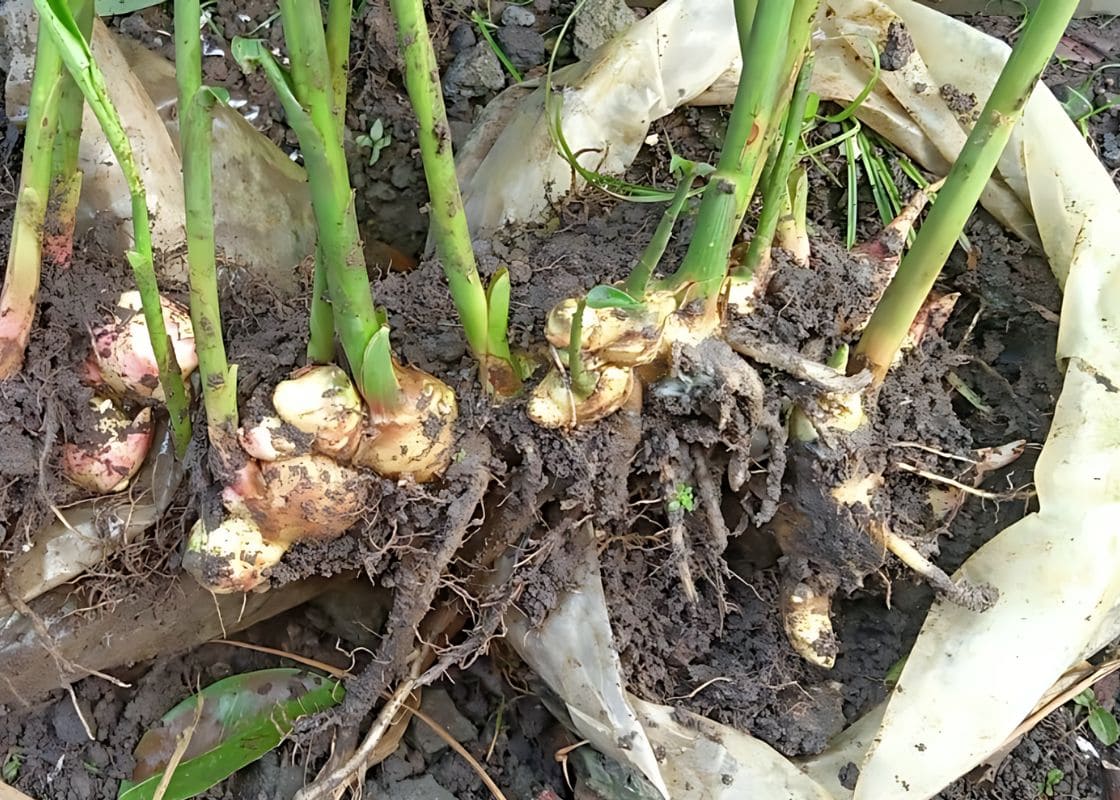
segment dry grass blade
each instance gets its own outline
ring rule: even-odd
[[[210,643],[215,644],[222,644],[284,658],[322,671],[337,679],[344,679],[350,676],[349,672],[323,662],[283,650],[265,646],[225,639],[217,639]]]
[[[418,708],[405,703],[402,710],[406,713],[394,723],[394,727],[399,725],[401,734],[410,715],[415,716],[470,765],[496,800],[507,800],[505,795],[476,758],[456,739],[437,722]],[[288,659],[323,671],[339,679],[347,678],[350,673],[320,661],[279,649],[231,640],[220,639],[213,642],[269,654]],[[382,741],[400,740],[400,735],[396,735],[394,729],[389,730]],[[383,696],[388,700],[390,697],[386,692]],[[1,796],[0,800],[7,800]]]
[[[1120,669],[1120,659],[1115,659],[1096,666],[1091,666],[1075,669],[1073,675],[1081,674],[1083,676],[1076,679],[1051,697],[1044,699],[1032,714],[1025,719],[1008,737],[1005,744],[1010,744],[1031,730],[1044,718],[1055,710],[1104,678]],[[1073,676],[1068,672],[1054,685],[1059,686],[1067,683]]]
[[[179,734],[176,745],[166,766],[160,781],[155,790],[152,800],[163,800],[171,780],[189,746],[201,717],[203,702],[202,694],[198,694],[194,717],[190,725]]]

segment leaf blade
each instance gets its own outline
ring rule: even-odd
[[[164,800],[186,800],[219,783],[234,772],[255,761],[280,744],[300,716],[329,708],[341,701],[344,691],[338,682],[299,669],[282,668],[235,675],[212,684],[202,691],[205,729],[197,731],[187,752],[168,782]],[[200,694],[194,694],[169,710],[161,720],[161,726],[148,731],[137,746],[138,775],[142,780],[122,782],[117,800],[151,800],[165,771],[159,760],[181,730],[192,721]]]

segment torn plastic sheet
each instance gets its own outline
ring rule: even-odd
[[[1015,232],[1042,247],[1064,292],[1057,357],[1066,382],[1034,477],[1041,509],[1000,533],[966,562],[958,574],[1001,591],[997,605],[980,615],[943,602],[933,606],[890,701],[846,730],[828,751],[802,765],[816,782],[797,784],[801,773],[773,753],[735,765],[736,782],[792,776],[788,788],[761,788],[756,796],[872,800],[929,798],[999,748],[1065,669],[1120,636],[1120,533],[1113,522],[1120,511],[1120,281],[1120,193],[1047,88],[1039,85],[983,199],[986,209]],[[882,43],[891,22],[902,19],[918,51],[897,73],[884,72],[858,118],[935,173],[944,174],[967,136],[967,123],[948,109],[938,90],[946,82],[984,102],[1009,50],[1005,45],[953,19],[906,0],[826,0],[831,13],[821,34],[813,87],[825,97],[847,103],[871,77],[869,42]],[[703,87],[718,56],[734,71],[736,41],[730,0],[705,4],[699,12],[683,0],[669,0],[586,65],[564,76],[563,131],[584,165],[619,174],[648,132],[641,123],[676,101],[717,102],[720,85]],[[643,745],[630,753],[612,744],[605,719],[630,732],[639,711],[625,702],[616,663],[604,656],[581,659],[581,670],[548,660],[569,652],[606,608],[585,597],[559,614],[583,614],[584,629],[549,619],[533,633],[517,620],[524,657],[569,704],[583,734],[608,753],[636,767],[673,798],[718,797],[720,788],[698,778],[697,789],[676,793],[673,775],[696,769],[686,751],[651,767]],[[551,146],[539,88],[517,107],[505,131],[471,140],[463,161],[472,224],[477,231],[513,219],[531,219],[571,187],[571,170]],[[850,763],[861,769],[854,793],[840,784],[838,772]],[[707,56],[700,71],[679,55],[701,44]],[[611,130],[628,97],[638,112]],[[723,744],[753,741],[746,734],[722,731]],[[645,743],[665,734],[670,725],[644,728]],[[522,178],[511,185],[502,179],[506,171]],[[659,36],[656,49],[646,37]]]
[[[761,741],[700,716],[641,700],[625,691],[599,570],[596,542],[588,524],[576,536],[581,538],[582,554],[576,573],[571,575],[572,585],[542,624],[531,629],[525,617],[516,609],[507,614],[508,641],[525,661],[564,700],[574,728],[599,751],[639,770],[665,797],[677,800],[736,800],[755,798],[770,800],[829,800],[830,795],[790,761]]]

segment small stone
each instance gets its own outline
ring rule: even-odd
[[[536,15],[525,6],[510,5],[502,12],[501,19],[502,25],[507,26],[533,27],[536,23]]]
[[[634,23],[636,19],[634,12],[629,8],[624,0],[589,0],[580,11],[576,18],[573,33],[575,55],[582,59]]]
[[[505,76],[498,58],[486,42],[480,42],[455,56],[444,77],[443,83],[445,96],[453,97],[458,94],[467,97],[477,97],[501,90],[505,85]]]
[[[460,24],[451,31],[449,38],[449,46],[452,53],[457,54],[473,46],[477,43],[477,38],[472,27],[467,24]]]
[[[425,775],[418,778],[409,779],[394,783],[380,784],[376,781],[368,781],[366,785],[366,795],[384,800],[456,800],[455,796],[445,788],[439,785],[431,775]]]
[[[445,690],[441,689],[429,689],[424,692],[420,708],[459,742],[468,742],[477,738],[478,732],[474,725],[459,712]],[[440,738],[424,723],[414,718],[409,725],[408,736],[416,748],[428,758],[447,749],[448,745]]]
[[[393,167],[390,174],[390,181],[393,186],[399,189],[405,189],[415,184],[417,170],[415,164],[410,161],[405,161],[401,160],[396,162]]]
[[[90,740],[82,721],[75,709],[74,703],[67,697],[56,704],[52,717],[52,726],[57,737],[61,742],[72,745],[88,743]],[[91,727],[95,727],[91,710],[85,700],[78,700],[82,715]],[[96,738],[96,729],[92,732]]]
[[[545,62],[547,58],[547,47],[543,38],[539,33],[529,27],[508,26],[498,29],[496,38],[499,45],[516,68],[521,71],[525,71]]]
[[[1100,150],[1102,159],[1107,167],[1114,169],[1120,165],[1120,140],[1115,133],[1105,132]]]

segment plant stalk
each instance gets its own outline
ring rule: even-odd
[[[71,262],[77,209],[81,189],[82,175],[78,167],[79,149],[83,121],[84,99],[79,88],[69,73],[64,71],[59,102],[58,127],[54,142],[52,180],[43,245],[44,254],[55,264],[65,266]],[[88,40],[91,34],[94,14],[93,0],[72,0],[71,9],[81,35]]]
[[[1051,0],[1040,4],[1030,16],[978,119],[915,240],[873,314],[856,348],[849,370],[852,374],[866,368],[872,372],[876,387],[883,381],[911,325],[937,278],[992,174],[1033,90],[1077,7],[1077,0]]]
[[[405,84],[418,121],[418,137],[430,199],[430,217],[437,250],[452,296],[460,315],[467,341],[474,355],[481,360],[492,353],[488,343],[486,294],[479,278],[454,163],[449,125],[438,75],[438,67],[428,31],[422,0],[389,0],[398,28],[398,36],[405,63]]]
[[[347,95],[348,61],[350,41],[352,0],[329,0],[327,9],[326,44],[330,76],[332,111],[340,142],[344,136]],[[310,331],[307,352],[308,359],[311,363],[324,364],[332,362],[335,356],[333,311],[330,304],[328,284],[325,268],[325,257],[321,248],[317,243],[309,325]]]
[[[126,178],[130,194],[134,238],[133,249],[126,254],[134,274],[169,414],[176,451],[182,457],[191,437],[188,405],[182,373],[176,361],[164,321],[154,266],[146,194],[132,148],[118,113],[110,100],[104,77],[94,61],[88,45],[64,0],[34,0],[35,6],[68,71],[73,77],[96,117]]]
[[[661,260],[667,247],[677,220],[690,194],[697,171],[695,164],[690,164],[684,170],[671,202],[662,217],[651,239],[628,278],[624,286],[625,291],[633,297],[639,299],[644,295],[654,270]]]
[[[681,266],[667,282],[674,288],[695,281],[698,296],[708,298],[718,294],[727,271],[729,254],[758,181],[761,161],[765,160],[764,146],[780,84],[786,79],[779,74],[786,56],[791,17],[790,4],[779,0],[759,0],[748,34],[744,36],[750,3],[737,0],[735,10],[743,61],[743,67],[719,162],[704,191],[693,236]]]
[[[789,200],[789,177],[797,158],[813,66],[813,55],[809,53],[802,64],[788,109],[778,152],[763,188],[763,205],[754,237],[751,241],[744,263],[746,270],[754,274],[771,247],[780,220]]]
[[[212,441],[232,435],[238,423],[236,375],[228,364],[223,338],[217,277],[213,206],[211,146],[212,110],[218,98],[202,84],[200,18],[200,0],[175,0],[174,15],[176,73],[180,114],[180,137],[186,217],[187,250],[190,286],[190,309],[198,358],[204,405]]]
[[[569,385],[574,396],[580,401],[586,400],[594,390],[596,385],[596,376],[590,373],[583,361],[581,354],[583,314],[586,308],[586,298],[581,298],[578,302],[573,317],[569,336],[568,355]]]
[[[353,374],[360,380],[366,347],[379,328],[358,230],[354,203],[336,111],[337,106],[319,0],[281,0],[280,8],[291,64],[291,84],[265,50],[260,59],[277,89],[290,122],[296,130],[305,157],[319,237],[319,252],[335,325]],[[372,387],[358,386],[367,401],[393,407],[400,400],[396,398],[371,396]]]
[[[58,46],[47,33],[45,21],[41,18],[39,24],[39,36],[32,82],[19,188],[3,289],[0,299],[0,380],[10,379],[21,369],[34,318],[41,271],[41,239],[50,187],[53,145],[57,130],[64,71]]]

